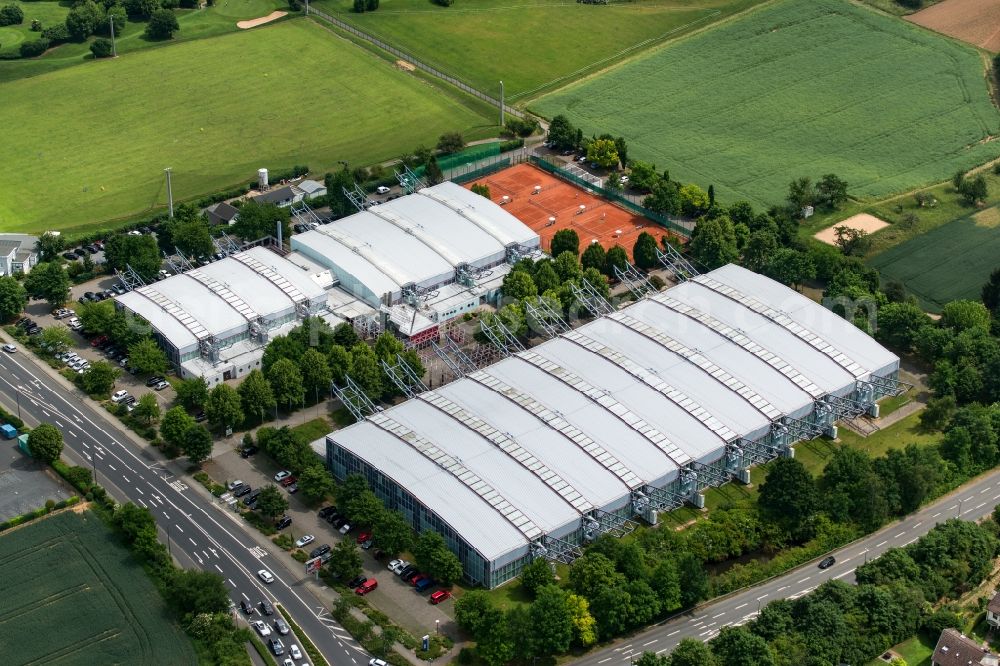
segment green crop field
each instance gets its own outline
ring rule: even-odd
[[[944,304],[955,299],[979,299],[982,287],[987,281],[991,272],[1000,266],[1000,208],[993,207],[966,218],[959,219],[912,238],[877,255],[868,262],[879,269],[884,280],[901,281],[927,311],[939,312]]]
[[[94,514],[65,512],[5,533],[0,538],[0,644],[4,666],[27,664],[58,664],[62,666],[104,664],[194,664],[198,662],[190,642],[170,617],[159,593],[128,551],[114,542],[109,531]]]
[[[1000,142],[985,140],[1000,131],[1000,114],[991,102],[985,80],[984,60],[972,48],[845,0],[785,0],[671,44],[610,71],[543,97],[531,107],[549,118],[563,112],[587,134],[607,132],[629,139],[629,157],[650,160],[679,180],[714,186],[723,202],[741,198],[765,204],[783,201],[791,179],[835,173],[849,182],[852,195],[875,198],[946,178],[955,172],[1000,156]]]
[[[314,0],[313,5],[482,90],[498,92],[499,81],[503,79],[508,102],[527,100],[544,90],[562,85],[583,73],[597,69],[665,39],[675,37],[757,4],[763,0],[648,0],[600,5],[581,4],[565,0],[478,0],[442,7],[425,0],[382,0],[376,12],[358,14],[351,11],[353,0]]]
[[[462,130],[473,137],[492,124],[475,107],[333,35],[310,19],[295,19],[248,31],[136,53],[114,60],[94,62],[0,85],[0,126],[6,128],[0,151],[0,230],[28,232],[56,228],[68,233],[82,232],[109,219],[138,213],[165,204],[164,167],[172,167],[175,201],[254,180],[257,167],[286,168],[303,163],[320,174],[344,160],[355,166],[393,158],[419,145],[434,145],[442,133]]]

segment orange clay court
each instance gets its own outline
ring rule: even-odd
[[[547,251],[556,232],[563,229],[573,229],[579,235],[581,252],[595,239],[606,249],[620,244],[631,258],[633,246],[640,233],[645,229],[658,241],[667,231],[646,218],[627,211],[581,188],[559,179],[529,164],[520,164],[466,184],[467,189],[476,183],[488,185],[491,199],[540,235],[542,248]],[[542,186],[538,194],[534,193],[536,186]],[[509,197],[508,203],[503,203],[503,196]],[[581,213],[580,205],[585,207]]]

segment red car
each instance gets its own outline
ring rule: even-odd
[[[421,573],[411,578],[409,582],[412,586],[416,587],[420,581],[426,578],[430,578],[428,574]]]
[[[93,339],[90,343],[92,347],[96,347],[108,341],[108,337],[104,334]]]
[[[446,590],[438,590],[430,595],[430,603],[436,605],[451,597],[450,591]]]
[[[294,476],[288,476],[280,481],[281,486],[286,487],[286,488],[296,483],[298,478]]]
[[[372,539],[373,535],[369,531],[365,531],[360,533],[356,539],[357,544],[361,544]]]
[[[377,588],[378,584],[376,579],[369,579],[356,588],[355,593],[360,596],[364,596],[373,590]]]

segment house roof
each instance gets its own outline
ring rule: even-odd
[[[996,592],[989,602],[987,608],[987,610],[995,614],[1000,615],[1000,592]]]
[[[7,240],[0,240],[0,253],[7,254],[17,250],[21,245],[19,241]]]
[[[225,202],[221,202],[207,208],[207,211],[210,217],[214,217],[221,221],[228,222],[232,220],[237,216],[239,212],[237,208]]]
[[[294,198],[294,191],[291,186],[285,185],[252,197],[253,200],[259,203],[277,203]]]
[[[932,659],[937,666],[984,666],[996,664],[996,656],[987,649],[982,648],[980,644],[960,633],[955,628],[947,628],[942,633],[935,648]]]
[[[326,190],[325,184],[314,180],[307,179],[302,181],[296,185],[297,188],[308,194],[313,194],[322,190]]]

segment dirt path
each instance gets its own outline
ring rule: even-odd
[[[275,11],[266,16],[254,19],[241,21],[237,22],[237,27],[241,29],[248,29],[274,21],[287,15],[287,11]]]

